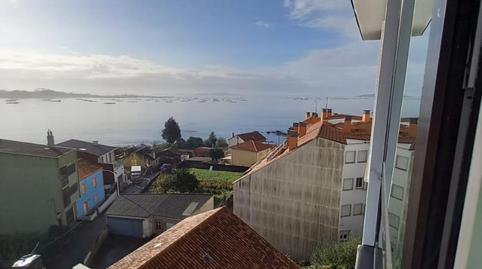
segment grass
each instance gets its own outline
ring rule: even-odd
[[[203,181],[207,180],[212,181],[222,181],[231,183],[239,178],[244,174],[239,172],[217,171],[211,171],[207,169],[190,168],[189,171],[196,175],[199,181]]]

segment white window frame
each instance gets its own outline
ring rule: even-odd
[[[353,190],[354,183],[354,179],[352,178],[345,178],[343,179],[342,190],[344,191],[348,191]],[[345,188],[345,183],[349,181],[351,181],[350,188]]]
[[[339,240],[340,242],[344,242],[347,241],[351,233],[351,230],[340,230],[339,235]]]
[[[364,215],[364,204],[362,203],[356,203],[358,204],[353,204],[352,210],[352,214],[353,216]],[[358,206],[360,208],[359,212],[355,212],[357,211],[355,210]]]
[[[355,177],[354,183],[355,181],[354,186],[355,184],[355,189],[364,189],[365,185],[365,183],[363,177],[357,177],[356,179]],[[361,186],[357,186],[358,180],[362,181],[361,182]]]
[[[396,157],[395,166],[396,168],[401,170],[406,171],[408,170],[409,162],[409,158],[407,156],[397,155]],[[402,159],[406,161],[405,165],[406,167],[401,166],[400,164],[400,160],[402,160]]]
[[[404,197],[404,193],[405,191],[404,187],[396,184],[392,184],[392,187],[390,196],[395,199],[402,201],[403,201]],[[401,196],[398,195],[396,189],[401,190]]]
[[[368,158],[368,150],[359,150],[357,153],[357,158],[356,156],[357,163],[366,163]],[[364,159],[360,160],[360,156],[364,156]]]
[[[352,214],[352,205],[350,204],[344,204],[346,205],[342,205],[340,208],[340,216],[343,217],[350,217]],[[348,214],[344,214],[343,209],[345,208],[349,208],[349,212]]]
[[[346,151],[345,154],[345,162],[343,163],[347,164],[351,164],[356,162],[356,151]],[[348,161],[348,154],[353,154],[353,161]]]

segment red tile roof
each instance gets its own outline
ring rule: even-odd
[[[252,140],[261,142],[265,142],[266,140],[266,139],[262,134],[257,131],[253,131],[253,132],[244,133],[240,134],[237,134],[242,140],[247,141]]]
[[[226,208],[218,208],[185,219],[111,266],[110,269],[133,269],[140,268],[144,269],[167,268],[276,268],[299,268],[294,262],[277,250],[245,223]]]
[[[80,159],[78,163],[79,177],[79,179],[82,179],[87,177],[90,175],[91,175],[98,170],[103,169],[103,168],[100,164],[89,161],[85,159]]]
[[[231,149],[247,151],[254,152],[258,152],[263,151],[269,149],[273,147],[273,145],[261,143],[261,142],[250,140],[251,141],[244,142],[235,146],[231,147]]]

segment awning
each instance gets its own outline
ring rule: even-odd
[[[385,11],[387,0],[352,0],[352,4],[359,30],[363,40],[379,40],[381,37],[382,26],[385,18]],[[432,14],[433,0],[416,0],[415,5],[414,16],[412,28],[412,35],[417,36],[422,35],[430,22]]]

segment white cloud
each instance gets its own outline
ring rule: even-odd
[[[254,23],[254,24],[259,27],[266,28],[273,28],[274,26],[274,24],[270,23],[260,20],[259,20]]]
[[[288,10],[290,19],[301,26],[334,31],[352,39],[359,38],[358,31],[351,6],[349,1],[333,0],[285,0],[284,5]]]

